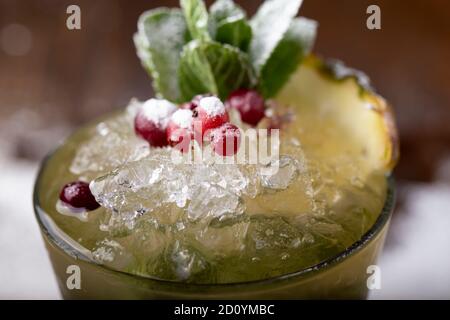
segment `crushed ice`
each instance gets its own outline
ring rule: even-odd
[[[70,171],[74,174],[83,176],[90,179],[94,178],[100,173],[105,173],[116,167],[124,164],[128,162],[141,159],[148,155],[150,151],[149,144],[135,136],[133,125],[133,120],[137,110],[142,104],[135,100],[132,100],[124,114],[109,120],[99,123],[96,127],[93,137],[79,147],[71,164]]]
[[[268,164],[230,164],[216,163],[209,158],[202,163],[188,164],[173,162],[170,148],[150,149],[146,142],[136,137],[133,127],[133,119],[142,103],[133,100],[125,113],[100,123],[96,128],[94,136],[80,147],[70,167],[72,173],[93,179],[90,186],[92,192],[98,202],[112,213],[110,224],[118,224],[125,225],[130,229],[134,228],[136,220],[143,215],[155,215],[160,217],[164,212],[169,223],[182,223],[186,220],[193,221],[204,218],[209,219],[241,215],[245,210],[245,198],[254,198],[265,189],[276,191],[286,189],[299,176],[299,160],[289,156],[282,156]],[[266,170],[269,165],[277,169],[268,175]],[[102,227],[107,230],[107,226]]]

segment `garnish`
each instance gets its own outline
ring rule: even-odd
[[[311,49],[315,37],[316,23],[310,20],[295,17],[303,0],[266,0],[249,22],[244,11],[231,0],[217,0],[208,11],[202,0],[180,0],[182,10],[162,8],[145,12],[139,20],[137,33],[134,37],[138,55],[143,65],[152,77],[154,88],[158,96],[177,103],[191,101],[195,96],[206,93],[215,95],[224,101],[231,93],[239,89],[257,89],[265,99],[275,96],[296,69],[303,58]]]
[[[190,32],[193,39],[199,39],[197,40],[207,41],[211,40],[208,30],[208,13],[205,5],[203,1],[195,0],[180,0],[180,4],[184,14]]]
[[[89,188],[89,184],[85,182],[81,181],[76,181],[65,185],[62,189],[60,193],[60,200],[67,205],[71,207],[76,209],[95,210],[100,206],[92,194]]]
[[[177,73],[178,75],[179,62],[184,45],[190,40],[190,35],[184,18],[181,10],[177,9],[160,8],[143,13],[140,18],[138,24],[139,31],[134,35],[134,40],[138,55],[144,67],[153,79],[153,85],[157,95],[173,102],[178,102],[182,100],[181,95]]]
[[[240,130],[238,127],[230,123],[226,123],[221,126],[211,130],[210,139],[212,147],[215,153],[221,156],[232,156],[237,153],[240,146],[241,135]]]
[[[259,71],[259,79],[257,87],[258,91],[266,98],[273,97],[289,79],[290,75],[297,69],[299,62],[303,60],[307,54],[311,51],[316,33],[317,23],[312,20],[304,18],[296,18],[291,23],[288,29],[263,65]]]
[[[247,51],[252,37],[252,29],[247,19],[245,11],[231,0],[218,0],[210,7],[209,29],[212,36],[217,42],[228,44],[238,48],[245,52]]]
[[[190,149],[190,143],[194,136],[193,131],[193,111],[189,109],[179,109],[172,115],[171,119],[167,128],[167,139],[170,146],[174,147],[180,151],[184,153],[188,152]]]
[[[190,101],[184,103],[180,105],[180,108],[183,109],[195,110],[195,108],[197,108],[199,103],[202,98],[208,96],[206,95],[197,95]]]
[[[235,109],[239,111],[242,121],[255,127],[265,115],[265,102],[259,93],[255,90],[243,89],[239,89],[231,94],[226,103],[227,109]]]
[[[222,99],[224,99],[233,91],[239,88],[252,86],[254,76],[247,55],[238,49],[229,45],[212,42],[205,42],[194,40],[185,46],[181,56],[180,64],[178,72],[180,90],[183,101],[187,101],[196,95],[203,93],[211,93],[216,95]]]
[[[145,140],[148,141],[151,146],[156,147],[163,147],[168,145],[166,130],[170,120],[170,116],[176,111],[177,107],[168,101],[167,100],[151,99],[143,104],[140,110],[137,114],[134,121],[134,126],[136,134]]]
[[[207,131],[218,127],[224,124],[229,121],[229,117],[224,105],[217,97],[211,96],[213,97],[206,97],[201,99],[198,106],[195,110],[197,114],[197,118],[194,122],[194,128],[199,136],[206,135]]]

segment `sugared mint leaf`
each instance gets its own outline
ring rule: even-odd
[[[203,0],[181,0],[180,3],[190,32],[193,39],[197,39],[199,40],[206,41],[210,40],[210,37],[208,29],[208,13],[205,5]]]
[[[198,94],[211,93],[218,95],[222,99],[227,98],[231,92],[239,88],[252,86],[253,76],[252,69],[246,55],[236,48],[228,45],[215,42],[204,42],[195,40],[186,45],[182,53],[179,69],[179,84],[182,94],[183,100],[188,101]]]
[[[210,32],[215,40],[219,42],[229,44],[239,48],[244,51],[247,51],[252,35],[252,30],[246,18],[246,15],[243,9],[237,5],[231,0],[218,0],[211,6],[210,11],[209,26]]]
[[[229,44],[238,48],[243,51],[247,51],[249,46],[250,41],[252,36],[252,30],[251,28],[245,19],[242,19],[234,21],[225,23],[218,26],[216,33],[215,40],[224,43]]]
[[[183,47],[190,39],[188,30],[181,10],[175,9],[160,8],[143,13],[140,18],[138,24],[138,32],[134,35],[134,40],[137,50],[138,55],[145,69],[149,72],[153,79],[153,85],[157,94],[173,102],[179,102],[181,98],[181,94],[178,81],[178,74],[180,55]]]
[[[290,27],[260,70],[258,85],[258,89],[266,99],[275,96],[292,74],[297,68],[302,59],[311,51],[315,39],[317,28],[317,22],[304,18],[296,18],[291,23]]]
[[[253,37],[250,46],[250,57],[256,71],[258,74],[288,29],[292,20],[297,14],[303,0],[266,0],[261,6],[251,21],[251,25],[253,32]]]
[[[234,19],[232,20],[239,19],[247,17],[245,11],[232,0],[217,0],[210,6],[210,18],[215,21],[220,22],[229,19]]]

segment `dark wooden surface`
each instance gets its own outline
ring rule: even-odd
[[[123,0],[40,0],[30,1],[0,0],[0,34],[10,24],[21,24],[27,28],[31,37],[31,48],[25,55],[16,56],[5,53],[5,41],[0,42],[0,126],[19,112],[27,111],[39,119],[39,127],[28,118],[24,118],[23,128],[40,129],[57,126],[76,126],[98,115],[122,106],[132,97],[146,98],[152,95],[150,82],[136,57],[131,38],[136,28],[137,16],[146,9],[162,5],[175,6],[179,1]],[[320,55],[342,59],[350,65],[363,70],[373,79],[374,87],[395,106],[402,143],[402,160],[397,171],[399,179],[414,180],[432,180],[436,167],[443,157],[450,155],[450,8],[450,2],[445,0],[411,1],[387,0],[368,1],[364,0],[306,0],[300,14],[320,21],[319,36],[315,50]],[[382,31],[370,31],[365,28],[366,9],[369,4],[378,4],[382,10]],[[78,4],[82,11],[82,31],[68,31],[65,25],[66,9],[69,4]],[[252,13],[261,1],[237,1]],[[18,152],[19,156],[32,157],[36,154]],[[18,34],[13,41],[22,42],[22,35]]]

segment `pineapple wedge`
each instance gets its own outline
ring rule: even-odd
[[[389,175],[398,161],[399,151],[398,137],[393,113],[391,108],[387,102],[373,91],[366,76],[360,72],[346,67],[339,62],[325,62],[314,56],[309,56],[303,63],[275,99],[278,103],[296,106],[298,115],[307,119],[320,119],[325,118],[332,119],[334,125],[339,127],[352,137],[352,143],[357,144],[365,154],[370,167],[375,170],[384,172]]]

